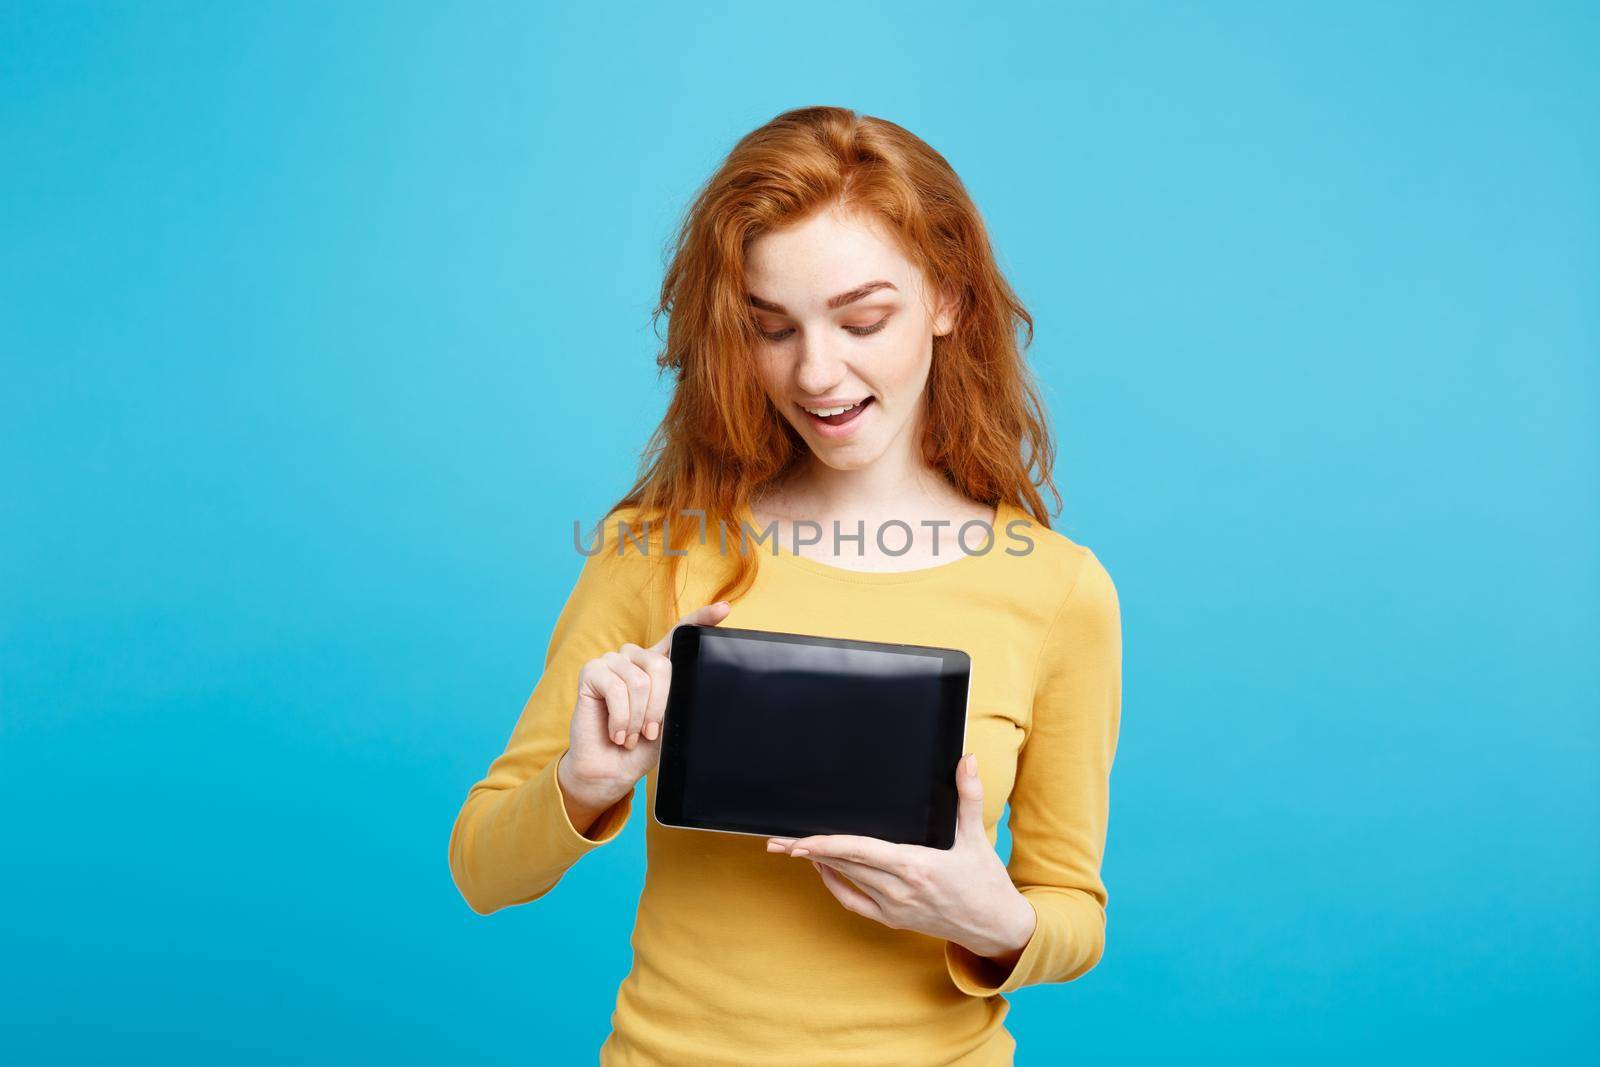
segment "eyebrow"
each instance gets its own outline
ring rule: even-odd
[[[886,288],[898,291],[896,286],[885,280],[875,280],[863,284],[830,298],[825,305],[830,309],[835,309],[860,300],[874,292]],[[788,314],[787,309],[779,303],[767,301],[750,293],[749,301],[755,307],[779,314]]]

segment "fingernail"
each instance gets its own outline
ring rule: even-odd
[[[631,750],[636,747],[639,736],[639,733],[628,733],[625,747]]]
[[[769,841],[767,844],[767,850],[770,852],[779,852],[784,851],[784,846],[776,841]]]
[[[967,772],[969,776],[976,776],[977,772],[977,758],[976,753],[970,753],[967,757]]]
[[[659,724],[652,722],[645,726],[645,735],[648,740],[655,740],[659,732]]]
[[[622,730],[618,730],[612,735],[612,739],[616,744],[621,745],[626,741],[626,732]]]
[[[810,854],[810,850],[803,848],[795,848],[789,854],[794,857],[802,857]]]

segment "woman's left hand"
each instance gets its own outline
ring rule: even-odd
[[[1017,890],[986,833],[983,822],[983,792],[973,753],[958,762],[956,778],[960,798],[955,843],[947,850],[889,842],[870,837],[847,835],[819,835],[801,838],[769,838],[767,849],[797,857],[808,856],[830,892],[848,909],[894,929],[912,930],[959,944],[979,956],[1012,965],[1033,934],[1037,916],[1027,898]]]

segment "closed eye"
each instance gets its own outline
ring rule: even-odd
[[[844,328],[849,332],[858,336],[866,336],[877,332],[881,330],[885,327],[891,316],[887,315],[877,322],[868,326],[845,326]]]
[[[865,326],[858,326],[846,325],[841,328],[856,336],[867,336],[883,330],[892,316],[887,315],[875,323]],[[796,331],[792,327],[774,331],[760,330],[761,335],[769,341],[781,341]]]

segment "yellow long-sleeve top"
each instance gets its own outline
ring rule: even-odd
[[[965,751],[977,753],[990,841],[1005,803],[1011,803],[1009,876],[1037,913],[1036,931],[1009,972],[953,943],[914,931],[892,929],[842,907],[809,863],[765,851],[765,838],[664,827],[646,813],[647,871],[632,937],[633,963],[618,992],[610,1034],[599,1051],[601,1067],[796,1065],[1010,1065],[1015,1042],[1004,1026],[1007,993],[1027,985],[1071,981],[1094,967],[1104,951],[1107,893],[1100,874],[1108,821],[1109,781],[1120,721],[1121,649],[1118,595],[1095,554],[1003,502],[997,511],[992,548],[983,555],[950,552],[951,561],[905,572],[862,572],[759,545],[757,582],[731,609],[722,625],[964,649],[972,665]],[[643,546],[616,533],[637,514],[626,508],[607,517],[601,550],[587,560],[554,629],[544,668],[505,749],[466,797],[448,843],[451,874],[471,909],[483,914],[541,898],[585,854],[614,840],[633,813],[632,793],[580,834],[566,814],[555,769],[568,741],[580,667],[629,641],[648,647],[673,626],[658,528]],[[725,571],[714,523],[703,546],[691,543],[678,576],[681,613],[709,603]],[[646,776],[646,812],[653,812],[656,772]],[[981,531],[973,530],[965,543],[981,549]]]

